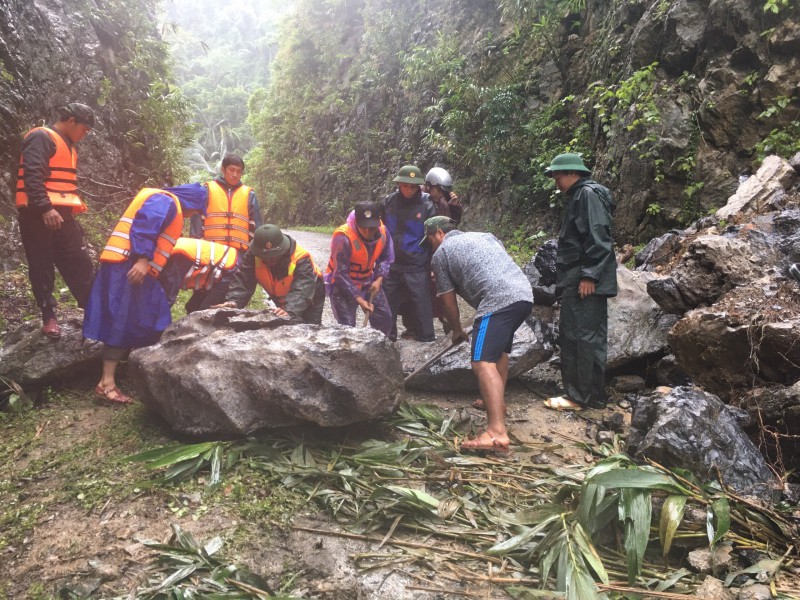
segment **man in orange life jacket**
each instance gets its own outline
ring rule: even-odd
[[[325,291],[322,274],[315,265],[309,253],[290,237],[285,235],[277,225],[267,224],[256,229],[252,243],[241,264],[228,291],[225,303],[216,307],[228,306],[242,308],[247,305],[255,291],[257,282],[263,287],[276,306],[272,311],[279,316],[298,318],[306,323],[321,324],[325,295]]]
[[[382,285],[394,258],[392,239],[380,219],[380,207],[376,202],[365,201],[359,203],[349,215],[345,224],[336,229],[332,237],[330,260],[324,276],[333,314],[339,324],[355,326],[359,306],[368,314],[371,327],[389,336],[392,324],[391,313]]]
[[[262,224],[261,213],[255,192],[249,186],[243,185],[241,180],[245,167],[243,159],[236,155],[231,154],[224,157],[221,167],[221,174],[215,179],[204,184],[201,189],[206,196],[207,210],[205,216],[197,215],[191,219],[191,237],[204,239],[234,248],[239,254],[239,265],[249,246],[255,229]],[[233,278],[233,272],[225,274],[210,290],[196,290],[186,305],[187,313],[206,309],[223,301]],[[188,186],[166,189],[181,194],[180,189]]]
[[[41,311],[43,323],[42,331],[48,338],[59,339],[61,332],[55,313],[56,300],[53,295],[56,266],[80,307],[85,307],[92,285],[93,265],[84,245],[83,231],[73,216],[87,210],[77,193],[77,154],[74,147],[94,126],[94,114],[88,106],[78,103],[71,103],[58,108],[59,120],[50,127],[37,127],[28,132],[23,141],[16,188],[16,205],[18,209],[20,233],[28,264],[30,282],[35,300]]]
[[[104,342],[102,374],[94,393],[102,399],[117,403],[128,403],[133,401],[121,392],[116,384],[115,373],[118,363],[126,357],[130,349],[152,345],[158,341],[163,331],[171,322],[171,302],[162,277],[183,227],[183,219],[205,210],[205,202],[190,194],[183,196],[162,189],[146,188],[139,192],[120,219],[101,253],[100,266],[94,281],[85,312],[83,329],[84,337]],[[183,281],[183,271],[179,276],[179,281]]]
[[[184,237],[179,237],[173,247],[169,258],[158,278],[171,305],[174,303],[181,289],[202,290],[209,290],[227,273],[232,272],[238,265],[237,254],[236,250],[228,246],[206,240]]]

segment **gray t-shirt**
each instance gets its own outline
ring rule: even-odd
[[[432,268],[435,275],[438,295],[453,291],[464,298],[477,312],[476,316],[480,317],[499,310],[519,301],[533,302],[532,286],[524,273],[508,254],[499,240],[491,233],[469,232],[454,230],[447,233],[442,243],[432,256]]]

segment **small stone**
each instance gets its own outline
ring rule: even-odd
[[[614,432],[610,431],[602,430],[604,431],[598,431],[596,435],[595,439],[598,444],[609,444],[613,443],[614,437]]]
[[[769,600],[773,598],[770,588],[766,585],[758,583],[750,583],[743,586],[738,596],[738,600]]]
[[[617,402],[618,407],[624,410],[629,410],[631,407],[631,403],[626,399],[622,399]]]
[[[701,548],[690,552],[687,559],[690,566],[695,572],[708,574],[712,572],[719,575],[731,563],[732,559],[731,553],[733,548],[730,545],[725,544],[715,547],[713,551],[708,548]]]
[[[696,589],[695,594],[696,598],[707,600],[735,600],[734,595],[724,588],[724,584],[722,581],[711,576],[707,576],[701,585]]]
[[[603,416],[602,423],[607,429],[621,434],[624,430],[625,418],[623,414],[618,412],[613,412]]]
[[[642,391],[645,387],[646,384],[644,379],[640,376],[634,375],[621,375],[613,378],[610,385],[616,390],[622,393],[637,392]]]

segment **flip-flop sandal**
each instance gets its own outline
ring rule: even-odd
[[[548,398],[542,402],[546,408],[561,412],[579,412],[583,410],[582,406],[567,399],[561,396]]]
[[[97,397],[110,402],[118,404],[130,404],[134,402],[133,399],[121,392],[119,388],[115,386],[105,391],[99,384],[94,391]]]
[[[483,432],[474,439],[461,441],[459,450],[478,451],[490,451],[505,454],[512,452],[509,445],[503,445],[496,441],[495,437],[489,435],[488,432]],[[490,437],[490,443],[480,443],[480,439],[484,437],[485,435]]]

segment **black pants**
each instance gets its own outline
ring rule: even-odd
[[[584,299],[576,296],[562,296],[561,301],[559,328],[559,341],[561,352],[561,369],[562,381],[567,397],[580,404],[595,407],[602,407],[606,405],[605,386],[605,371],[607,359],[607,297],[592,295]]]
[[[397,334],[396,317],[404,305],[410,310],[404,314],[404,319],[409,318],[409,323],[417,336],[418,341],[433,341],[435,337],[433,322],[430,276],[428,272],[400,272],[391,269],[388,277],[384,280],[383,289],[388,299],[392,318],[392,328],[389,336],[392,341],[396,340]]]
[[[43,311],[51,311],[58,304],[53,295],[56,267],[62,276],[67,286],[81,308],[85,307],[91,291],[94,270],[92,261],[85,247],[83,231],[79,224],[72,215],[70,208],[58,207],[58,211],[64,220],[60,229],[54,231],[46,228],[39,212],[25,208],[19,209],[19,223],[21,238],[28,263],[29,277],[34,297],[38,307]]]

